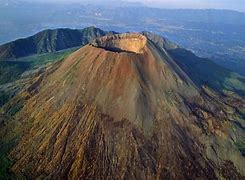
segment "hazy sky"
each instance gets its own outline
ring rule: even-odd
[[[148,6],[158,7],[165,8],[206,8],[225,9],[229,9],[243,11],[245,12],[245,0],[125,0],[123,1],[128,1],[135,2],[135,1],[143,3],[147,5]],[[97,1],[105,3],[109,1],[111,2],[112,1],[116,3],[119,1],[117,0],[28,0],[34,2],[34,1],[53,2],[80,2],[84,1],[91,2]]]

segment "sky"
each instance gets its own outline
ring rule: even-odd
[[[125,0],[123,1],[135,2],[135,1],[143,3],[147,5],[147,6],[163,8],[190,8],[197,9],[195,8],[202,9],[208,9],[212,8],[217,9],[228,9],[241,11],[245,12],[245,0]],[[91,2],[97,1],[102,2],[105,4],[112,1],[116,3],[120,3],[119,0],[26,0],[29,1],[35,2],[33,1],[42,2],[67,2],[65,3],[72,2],[80,2],[84,1]]]

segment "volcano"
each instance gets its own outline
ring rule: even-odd
[[[95,40],[68,56],[64,60],[51,65],[45,72],[37,77],[31,85],[15,97],[3,108],[7,109],[20,101],[24,101],[23,106],[20,111],[16,113],[14,126],[5,126],[13,134],[18,134],[17,143],[8,154],[13,163],[10,171],[20,177],[28,178],[69,179],[207,179],[230,178],[237,179],[245,175],[245,158],[235,143],[244,141],[244,122],[242,122],[242,115],[243,99],[226,97],[206,87],[201,88],[195,85],[182,69],[175,62],[165,48],[161,47],[145,34],[133,33],[124,33],[104,36]]]

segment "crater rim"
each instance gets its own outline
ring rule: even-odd
[[[124,33],[122,34],[118,34],[108,35],[98,38],[94,39],[90,44],[91,45],[94,47],[105,49],[105,50],[119,53],[123,52],[134,53],[138,54],[143,53],[144,47],[145,47],[147,42],[147,38],[143,35],[139,33]]]

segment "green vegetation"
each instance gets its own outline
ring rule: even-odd
[[[232,91],[238,92],[240,94],[244,94],[245,92],[245,77],[241,76],[240,75],[235,73],[231,73],[230,76],[225,79],[224,84],[225,89]]]
[[[30,55],[48,53],[55,52],[84,45],[89,43],[94,38],[103,36],[106,32],[94,27],[89,27],[81,30],[75,29],[56,29],[52,30],[50,29],[42,31],[32,36],[23,39],[19,39],[0,46],[0,60],[14,60],[18,58],[30,56]]]
[[[18,62],[4,61],[0,61],[0,85],[3,84],[14,81],[20,78],[21,74],[25,71],[29,69],[30,69],[30,64],[27,62]]]
[[[33,68],[37,66],[45,65],[46,64],[55,62],[65,57],[78,49],[78,47],[74,47],[76,48],[72,48],[56,52],[51,53],[39,54],[27,57],[17,59],[19,60],[17,61],[27,62],[29,63],[31,68]]]
[[[7,158],[7,154],[10,150],[10,149],[16,145],[17,140],[15,138],[9,141],[7,142],[9,143],[4,142],[0,142],[0,172],[0,178],[1,180],[14,179],[13,175],[9,173],[9,167],[11,167],[12,163],[8,157]]]
[[[17,59],[18,60],[12,61],[0,61],[0,85],[18,80],[25,71],[33,70],[37,67],[58,61],[65,57],[71,53],[78,49],[79,48],[73,48],[69,49],[52,53],[48,53],[39,55],[35,55]]]
[[[244,157],[245,155],[245,142],[239,141],[241,142],[237,142],[236,145],[239,150]]]
[[[225,89],[226,90],[232,91],[242,96],[245,96],[245,77],[241,76],[226,69],[216,64],[210,60],[208,59],[198,57],[190,51],[184,49],[178,48],[177,49],[169,50],[169,52],[175,60],[180,67],[184,70],[196,85],[200,87],[204,85],[207,85],[216,90],[222,93]]]

